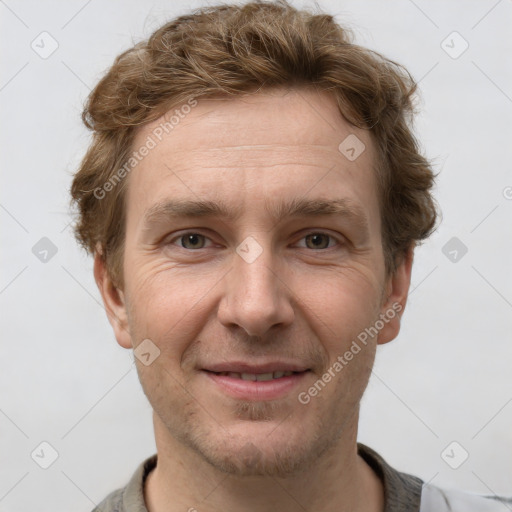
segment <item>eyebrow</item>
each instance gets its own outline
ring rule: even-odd
[[[368,232],[369,228],[367,218],[361,207],[355,204],[351,200],[342,198],[338,199],[318,199],[295,198],[289,201],[277,203],[266,200],[264,206],[266,212],[276,222],[286,218],[301,217],[338,216],[349,220],[360,230]],[[177,218],[194,218],[215,217],[229,221],[233,221],[241,216],[241,207],[232,207],[221,201],[174,199],[154,204],[144,213],[143,224],[145,230],[150,229],[153,224]]]

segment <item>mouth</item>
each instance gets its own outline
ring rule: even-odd
[[[255,374],[257,373],[249,373],[229,372],[225,372],[212,372],[216,374],[216,375],[227,376],[231,378],[239,379],[247,381],[260,381],[258,382],[268,381],[290,376],[297,373],[301,373],[302,372],[284,371],[279,371],[263,373]]]
[[[203,370],[202,372],[216,388],[224,394],[233,398],[256,401],[265,400],[275,400],[289,395],[303,380],[311,371],[308,369],[297,371],[280,369],[280,370],[260,372],[236,371],[221,371]]]

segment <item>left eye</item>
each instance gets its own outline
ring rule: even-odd
[[[329,241],[333,241],[335,240],[332,236],[325,233],[315,232],[316,233],[311,233],[302,238],[301,240],[306,240],[306,247],[312,249],[326,249],[332,247],[332,245],[329,245]]]

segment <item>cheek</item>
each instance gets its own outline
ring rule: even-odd
[[[194,274],[194,279],[185,278],[179,273],[162,265],[141,263],[131,275],[130,304],[129,322],[134,346],[148,339],[157,347],[157,357],[147,367],[142,360],[136,360],[137,370],[141,384],[150,402],[158,409],[158,404],[171,402],[181,408],[190,397],[184,390],[187,386],[187,376],[182,365],[183,355],[197,337],[204,322],[204,304],[201,300],[205,293],[204,284],[200,276]]]
[[[212,290],[217,280],[213,278],[212,273],[202,275],[202,272],[185,273],[178,266],[170,267],[168,262],[146,261],[134,262],[126,268],[132,270],[128,294],[130,298],[129,319],[135,346],[144,339],[148,338],[155,343],[164,354],[176,355],[170,359],[177,359],[195,334],[201,324],[200,317],[205,313],[205,305],[208,300],[208,290]]]
[[[380,295],[379,281],[375,276],[352,269],[341,274],[338,280],[332,281],[322,303],[319,302],[319,313],[324,323],[330,327],[324,340],[324,348],[328,355],[329,365],[324,371],[332,376],[328,378],[332,384],[331,392],[338,405],[333,409],[341,411],[351,410],[356,407],[367,386],[373,365],[376,349],[376,338],[368,339],[366,343],[362,343],[358,337],[365,329],[373,324],[379,313]]]
[[[315,324],[322,323],[327,329],[325,339],[329,340],[329,345],[333,348],[343,349],[346,343],[351,341],[355,337],[378,316],[380,301],[381,287],[377,277],[363,269],[347,268],[333,273],[326,279],[320,279],[320,275],[315,279],[308,279],[309,284],[303,288],[310,291],[305,295],[305,300],[313,314],[312,318],[316,318]]]

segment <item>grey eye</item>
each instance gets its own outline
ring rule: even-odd
[[[326,234],[320,233],[314,233],[306,236],[305,238],[308,248],[317,249],[324,249],[329,246],[330,236]],[[308,243],[308,240],[311,241],[311,247]]]
[[[204,247],[205,236],[197,233],[188,233],[190,234],[183,235],[179,238],[182,242],[182,247],[189,249],[199,249]]]

